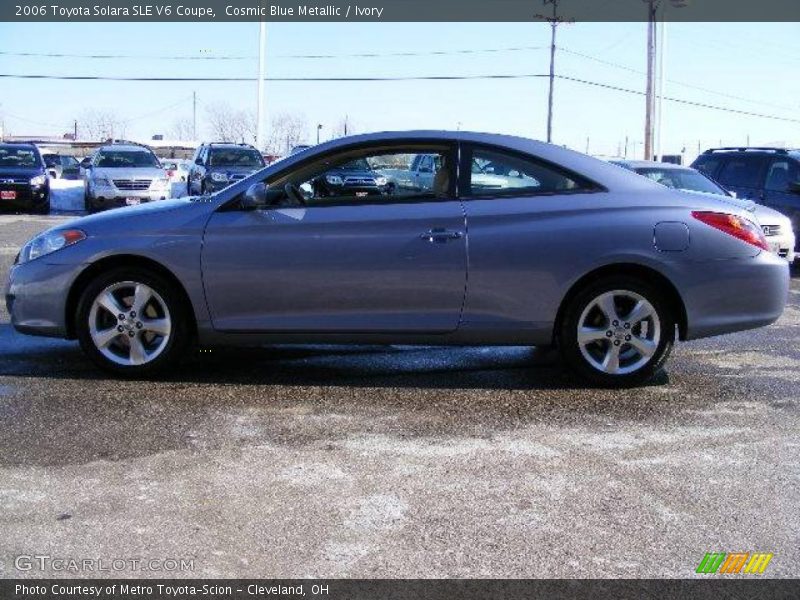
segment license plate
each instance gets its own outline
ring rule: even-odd
[[[0,191],[0,199],[5,200],[12,200],[16,199],[17,195],[17,191]]]
[[[140,203],[140,199],[136,197],[129,197],[125,199],[126,205],[130,206],[139,205]]]

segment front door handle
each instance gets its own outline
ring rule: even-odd
[[[419,236],[421,240],[433,243],[444,243],[451,240],[456,240],[463,237],[463,233],[459,231],[447,230],[443,228],[433,228]]]

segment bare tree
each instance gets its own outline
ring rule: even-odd
[[[194,125],[192,119],[188,117],[179,117],[173,121],[170,134],[174,140],[193,140],[195,136],[194,131]]]
[[[226,103],[218,103],[208,107],[207,114],[208,126],[215,141],[242,143],[253,143],[256,136],[256,118],[252,111],[240,109],[234,109]]]
[[[105,109],[87,109],[81,113],[77,120],[78,126],[79,137],[91,140],[102,140],[125,137],[126,123],[115,112]]]
[[[304,115],[287,113],[283,112],[275,115],[272,119],[266,149],[268,153],[278,155],[285,154],[289,152],[291,148],[306,141],[308,129],[308,124]]]
[[[356,128],[353,122],[346,114],[337,124],[332,130],[332,137],[335,138],[344,137],[356,133]]]

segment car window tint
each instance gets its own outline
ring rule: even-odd
[[[579,177],[570,175],[554,167],[541,163],[534,159],[525,158],[492,150],[476,149],[472,154],[468,194],[473,196],[518,195],[543,194],[576,191],[591,188],[586,182],[579,181]]]
[[[35,167],[40,165],[37,155],[33,149],[8,147],[0,147],[0,166],[5,167]]]
[[[760,179],[765,160],[763,156],[730,156],[722,168],[717,179],[721,183],[728,186],[757,188],[760,184]]]
[[[294,194],[302,194],[307,206],[392,203],[450,195],[452,183],[446,150],[436,151],[426,149],[422,152],[403,150],[394,152],[376,151],[370,154],[327,159],[304,169],[301,173],[290,175],[272,184],[282,196],[277,203],[283,205],[300,204]],[[422,167],[426,162],[430,167],[426,172]]]
[[[776,159],[771,163],[766,179],[765,188],[772,191],[784,192],[789,190],[790,184],[800,181],[800,174],[797,162],[787,159]]]
[[[721,162],[721,158],[708,155],[700,155],[692,165],[692,167],[708,175],[713,178]]]

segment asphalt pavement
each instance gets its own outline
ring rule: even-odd
[[[213,577],[691,577],[706,552],[773,552],[765,577],[796,577],[800,563],[800,278],[795,273],[787,311],[777,324],[763,329],[677,345],[664,373],[648,387],[622,391],[586,389],[553,356],[530,348],[282,347],[243,350],[209,349],[196,352],[163,381],[118,381],[92,368],[75,342],[29,337],[13,332],[3,305],[0,316],[0,577],[78,576]],[[188,570],[112,571],[16,568],[17,557],[37,554],[76,560],[182,559],[192,563]],[[65,217],[5,216],[0,216],[0,280],[4,281],[19,246],[30,236]]]

